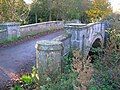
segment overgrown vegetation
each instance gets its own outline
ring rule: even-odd
[[[91,85],[89,86],[89,90],[120,90],[120,34],[115,32],[118,32],[115,30],[110,30],[108,31],[110,36],[108,39],[107,43],[107,47],[104,49],[102,49],[104,52],[102,55],[96,56],[96,55],[94,56],[95,58],[93,65],[95,70],[93,71],[95,71],[93,77],[91,81]],[[98,49],[97,48],[97,53],[98,51],[99,50],[102,50],[100,49]],[[96,53],[96,49],[94,50]]]
[[[63,60],[64,64],[64,65],[61,75],[60,72],[56,71],[54,73],[50,73],[46,75],[47,74],[42,75],[39,79],[38,75],[37,70],[36,68],[33,68],[32,73],[28,75],[24,75],[21,77],[19,82],[17,83],[19,84],[17,84],[10,89],[13,90],[73,90],[74,86],[73,88],[73,84],[76,79],[78,75],[78,73],[73,70],[72,63],[72,53],[69,53],[69,54],[65,56]],[[58,73],[60,74],[57,74]]]
[[[90,61],[82,60],[83,58],[80,57],[80,54],[81,53],[70,53],[70,54],[64,57],[64,59],[63,72],[60,74],[56,74],[60,72],[56,71],[53,73],[48,74],[50,75],[43,75],[40,79],[42,80],[39,80],[37,70],[36,68],[33,68],[33,70],[31,74],[29,75],[23,75],[20,80],[20,82],[13,87],[12,90],[31,90],[29,89],[36,90],[40,89],[43,90],[73,90],[77,89],[74,87],[80,87],[84,86],[82,84],[86,85],[86,89],[91,90],[120,90],[120,34],[114,30],[110,29],[109,31],[108,29],[109,37],[107,41],[107,46],[104,48],[98,48],[92,49],[94,53],[98,52],[97,57],[95,54],[94,56],[94,60],[93,64],[94,65],[90,64]],[[76,64],[73,62],[75,58],[75,60],[79,60],[78,61],[74,61],[76,62]],[[82,72],[85,73],[82,77]],[[75,55],[74,59],[73,59],[74,54],[76,54]],[[83,80],[84,76],[86,79]],[[75,66],[77,66],[78,69],[77,70],[76,67]],[[87,79],[89,76],[89,82],[88,79]],[[73,65],[75,65],[74,68]],[[91,70],[93,69],[94,67],[94,70]],[[79,59],[80,58],[81,58],[81,60]],[[78,71],[77,73],[76,70]],[[91,77],[92,74],[92,79]],[[102,54],[101,52],[102,50]],[[81,61],[83,62],[80,62]],[[93,72],[94,71],[94,74]],[[41,81],[43,82],[40,82]]]
[[[109,15],[112,11],[111,9],[111,5],[110,5],[108,0],[73,0],[33,0],[33,3],[29,5],[28,5],[23,1],[25,0],[0,0],[0,22],[9,22],[13,21],[20,22],[22,24],[38,23],[41,22],[55,20],[65,20],[65,21],[69,20],[78,19],[83,23],[88,23],[92,21],[98,21]]]

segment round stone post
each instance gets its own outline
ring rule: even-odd
[[[41,79],[41,75],[43,75],[41,74],[48,75],[52,73],[58,71],[56,72],[61,73],[61,65],[62,53],[63,49],[62,42],[57,41],[53,41],[43,40],[42,41],[38,41],[36,44],[35,49],[36,47],[36,66],[38,70],[38,74]]]

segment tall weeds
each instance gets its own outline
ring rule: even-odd
[[[110,36],[107,41],[107,47],[104,49],[103,50],[104,53],[102,55],[98,56],[95,55],[94,57],[95,57],[94,63],[93,63],[95,71],[93,77],[93,79],[91,81],[91,85],[89,86],[89,90],[120,90],[120,34],[115,30],[110,30],[112,29],[108,30],[109,36]]]

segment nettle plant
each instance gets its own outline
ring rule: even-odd
[[[95,70],[93,71],[95,71],[93,77],[91,81],[91,84],[89,86],[89,90],[120,90],[120,34],[118,33],[114,30],[109,30],[108,33],[109,33],[109,37],[107,41],[107,47],[103,49],[95,49],[97,48],[93,49],[93,52],[99,52],[102,50],[103,52],[102,54],[100,53],[101,55],[98,56],[94,55],[95,60],[94,61],[93,65]]]
[[[37,90],[38,80],[37,69],[34,67],[33,66],[32,73],[30,74],[26,74],[22,76],[21,76],[20,80],[15,83],[15,85],[14,85],[9,89],[12,90]]]

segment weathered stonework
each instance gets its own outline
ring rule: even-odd
[[[0,24],[0,30],[7,30],[7,35],[8,33],[7,38],[7,39],[11,39],[13,37],[19,37],[19,36],[23,37],[31,35],[34,35],[40,33],[47,32],[51,32],[55,30],[62,30],[64,25],[64,22],[62,21],[48,21],[50,22],[45,22],[32,24],[20,26],[20,23],[13,22],[9,22]],[[4,39],[3,36],[1,36],[2,38],[0,39]],[[6,40],[6,37],[5,38]]]
[[[13,37],[19,37],[20,35],[20,31],[19,33],[20,29],[20,24],[15,22],[8,22],[6,23],[0,24],[0,27],[7,30],[8,35],[8,39],[11,39]]]
[[[50,41],[42,40],[37,42],[35,48],[36,46],[36,65],[38,69],[39,79],[41,76],[41,74],[48,75],[54,74],[54,71],[58,71],[60,73],[63,67],[62,68],[62,63],[61,61],[63,56],[67,54],[70,50],[71,47],[79,48],[81,56],[79,57],[84,58],[82,57],[86,58],[92,46],[96,39],[98,39],[102,42],[104,42],[104,34],[105,30],[103,26],[104,24],[99,23],[95,23],[84,25],[79,24],[77,23],[78,24],[67,25],[64,27],[66,32],[63,34],[57,37]],[[81,80],[83,79],[82,77]]]
[[[73,24],[73,23],[65,25],[64,29],[69,33],[72,34],[71,41],[72,48],[73,47],[80,49],[80,50],[86,58],[86,54],[87,55],[89,51],[92,46],[92,45],[97,38],[99,38],[103,44],[104,40],[104,32],[105,34],[104,24],[100,23],[102,22],[96,22],[98,23],[94,23],[86,24],[87,25],[83,24],[83,25],[78,23]]]
[[[63,55],[65,55],[70,51],[71,45],[71,36],[73,35],[66,33],[64,33],[64,34],[57,37],[52,40],[57,41],[61,41],[64,48],[63,51]]]
[[[45,74],[48,72],[52,72],[56,70],[58,70],[60,74],[61,70],[61,66],[62,52],[63,49],[62,42],[57,41],[53,41],[41,40],[43,41],[38,41],[36,44],[35,49],[36,47],[36,66],[38,69],[39,75],[41,72]]]
[[[63,21],[48,21],[50,22],[45,22],[32,24],[20,26],[20,34],[21,36],[25,36],[33,34],[35,34],[44,32],[48,32],[54,30],[58,30],[63,29],[64,24]]]
[[[8,35],[7,37],[8,33],[7,35],[7,30],[0,30],[0,40],[4,40],[7,39]]]

